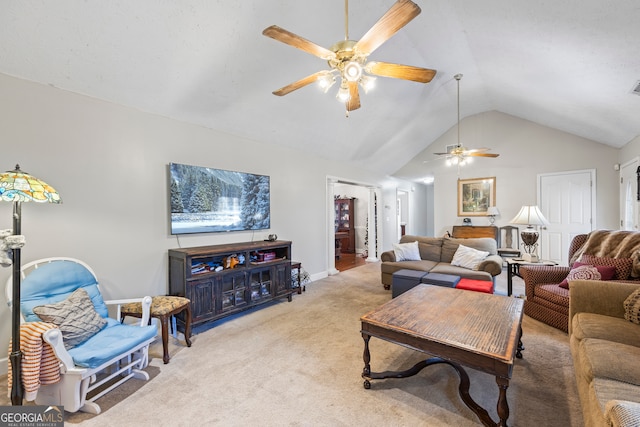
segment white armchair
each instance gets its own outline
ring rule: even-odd
[[[48,258],[27,263],[21,268],[22,280],[20,306],[23,322],[45,321],[59,326],[43,333],[43,340],[50,344],[60,364],[61,380],[54,384],[40,385],[34,401],[39,405],[63,405],[66,411],[73,412],[80,411],[98,414],[101,408],[94,401],[131,378],[149,380],[149,374],[143,370],[148,365],[148,346],[157,336],[157,327],[148,325],[150,311],[151,297],[126,300],[104,301],[100,292],[97,279],[92,269],[82,261],[71,258]],[[126,325],[109,317],[107,305],[119,305],[128,302],[142,302],[143,314],[139,325]],[[11,291],[12,277],[7,282],[7,299],[11,307]],[[97,332],[83,330],[84,326],[94,324]]]

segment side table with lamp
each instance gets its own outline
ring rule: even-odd
[[[517,215],[509,222],[512,224],[528,226],[523,230],[522,230],[520,235],[524,249],[523,260],[527,262],[538,262],[539,258],[537,252],[539,233],[534,227],[535,226],[550,225],[537,206],[533,205],[528,206],[524,205]]]
[[[552,261],[541,261],[537,253],[539,233],[534,227],[544,226],[549,224],[537,205],[524,205],[520,210],[516,216],[509,222],[512,224],[527,226],[520,234],[524,251],[521,258],[507,258],[507,293],[510,297],[513,287],[513,275],[520,277],[519,271],[520,265],[529,265],[533,264],[542,265],[555,265],[556,263]]]

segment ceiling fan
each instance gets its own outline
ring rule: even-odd
[[[487,157],[494,158],[499,156],[499,154],[493,153],[486,153],[491,149],[487,148],[469,149],[461,145],[460,140],[460,81],[463,76],[462,74],[457,74],[453,77],[457,80],[457,115],[458,124],[457,128],[458,134],[457,141],[457,145],[449,146],[446,152],[440,153],[433,153],[436,155],[445,157],[448,165],[456,165],[460,166],[470,162],[471,161],[470,157]]]
[[[385,62],[367,61],[369,55],[407,24],[421,12],[419,6],[409,0],[398,0],[367,32],[359,41],[350,40],[348,32],[348,0],[345,0],[345,39],[336,43],[327,49],[275,25],[270,26],[263,31],[264,35],[328,61],[330,69],[317,72],[276,90],[273,94],[282,96],[315,82],[319,83],[326,93],[340,76],[340,88],[336,97],[345,104],[347,112],[360,108],[359,85],[366,93],[372,86],[376,76],[380,76],[427,83],[435,77],[436,70]]]

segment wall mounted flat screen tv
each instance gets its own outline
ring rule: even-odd
[[[174,163],[170,163],[170,188],[171,234],[181,234],[270,229],[270,180],[268,176]]]

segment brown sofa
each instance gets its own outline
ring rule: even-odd
[[[394,250],[381,253],[381,279],[385,289],[389,289],[392,284],[393,273],[401,269],[405,269],[454,275],[466,278],[481,280],[493,281],[493,277],[499,275],[502,270],[502,258],[497,255],[497,243],[495,239],[489,238],[474,238],[458,239],[447,237],[427,237],[407,235],[401,237],[400,243],[418,242],[421,260],[411,261],[396,261]],[[489,256],[478,265],[477,270],[468,269],[450,264],[456,251],[461,244],[475,249],[490,252]]]
[[[575,373],[585,426],[640,426],[640,421],[640,344],[640,326],[625,319],[624,301],[631,293],[640,288],[640,283],[635,284],[610,281],[577,280],[569,282],[571,296],[569,311],[570,324],[569,333]]]
[[[526,298],[524,306],[525,314],[563,331],[568,332],[569,320],[570,291],[557,285],[567,277],[571,269],[569,266],[522,265],[519,270],[520,274],[524,281]],[[640,232],[626,231],[597,230],[587,234],[576,235],[570,245],[568,253],[569,265],[573,265],[584,254],[610,259],[623,258],[633,258],[633,266],[629,278],[624,278],[625,282],[640,282],[640,262],[638,258],[640,254]]]

